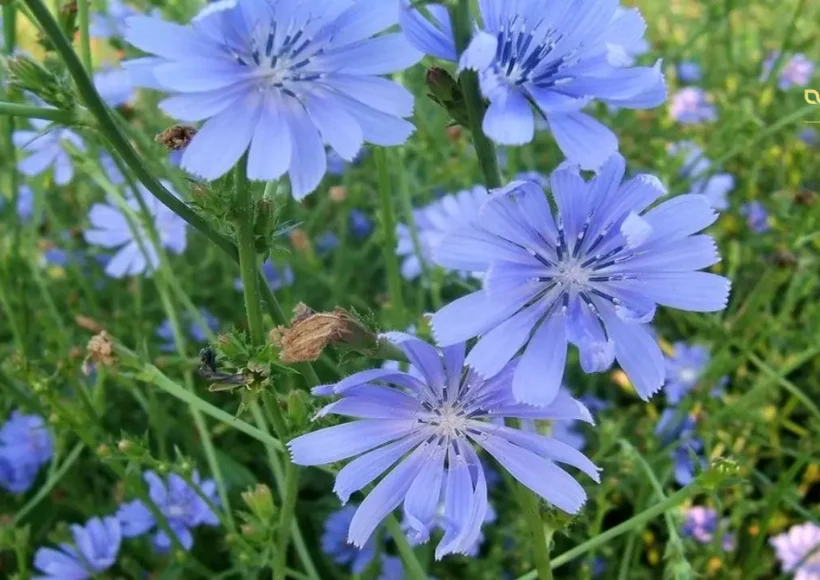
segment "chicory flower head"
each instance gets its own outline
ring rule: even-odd
[[[420,255],[416,255],[410,227],[406,224],[398,224],[397,229],[397,254],[404,258],[401,267],[402,276],[407,280],[418,278],[422,272],[422,260],[428,264],[432,263],[434,253],[445,236],[448,232],[468,223],[477,217],[481,204],[487,199],[487,190],[482,186],[477,186],[469,190],[464,190],[457,193],[446,195],[431,203],[413,211],[413,217],[418,236]]]
[[[705,122],[712,122],[716,120],[717,116],[717,110],[710,97],[703,89],[696,87],[687,87],[680,90],[672,96],[670,107],[670,114],[672,118],[682,124],[695,124]]]
[[[350,211],[348,218],[349,226],[351,231],[355,237],[360,239],[365,238],[370,234],[373,228],[373,223],[367,214],[359,210],[354,209]]]
[[[113,257],[106,265],[105,272],[110,276],[116,278],[153,272],[160,263],[158,249],[153,242],[144,223],[134,223],[127,218],[127,214],[117,205],[112,204],[94,203],[89,212],[90,228],[85,231],[84,237],[89,244],[117,250]],[[186,222],[165,206],[140,184],[137,193],[130,192],[125,204],[134,211],[142,220],[150,219],[154,224],[161,246],[176,254],[180,254],[186,249]],[[135,195],[140,195],[148,210],[148,216],[140,215],[141,207]],[[162,182],[164,186],[175,194],[169,183]]]
[[[684,511],[684,523],[682,528],[682,532],[685,536],[689,536],[701,543],[710,543],[717,531],[719,522],[717,513],[714,509],[703,506],[694,506]]]
[[[31,219],[34,214],[35,204],[35,195],[33,189],[27,185],[21,184],[18,190],[17,206],[16,208],[18,216],[22,221],[27,221]]]
[[[798,53],[789,58],[781,69],[777,80],[778,88],[782,90],[786,90],[793,87],[805,87],[810,83],[814,75],[815,68],[816,64],[804,54]],[[780,57],[780,52],[772,52],[763,63],[763,73],[760,80],[766,80],[770,77],[775,64]]]
[[[277,291],[285,287],[291,286],[294,281],[294,274],[290,265],[279,267],[269,259],[262,264],[262,272],[270,287],[273,291]],[[234,288],[238,291],[243,291],[244,285],[241,278],[236,278],[234,282]]]
[[[698,145],[690,141],[684,141],[671,144],[668,148],[669,154],[673,156],[681,155],[685,158],[679,173],[681,177],[690,180],[690,193],[705,195],[714,209],[722,211],[729,208],[728,195],[735,187],[735,179],[731,174],[719,173],[707,175],[713,165],[705,153]]]
[[[105,13],[94,13],[91,15],[90,30],[90,36],[100,38],[121,38],[125,36],[127,18],[141,14],[137,10],[121,0],[108,0]]]
[[[768,212],[763,204],[758,201],[752,201],[741,206],[740,213],[746,217],[747,224],[752,231],[759,234],[767,232],[770,228],[768,221]]]
[[[565,393],[558,393],[551,404],[540,409],[515,402],[510,385],[518,360],[511,361],[500,373],[487,381],[464,365],[466,345],[462,343],[439,349],[408,334],[396,343],[404,351],[416,374],[388,369],[371,369],[314,390],[316,395],[338,395],[342,398],[320,410],[319,416],[330,414],[353,417],[353,421],[306,434],[289,442],[292,459],[297,465],[322,465],[356,457],[338,473],[334,490],[343,502],[389,470],[358,508],[350,524],[348,540],[358,547],[364,547],[380,522],[403,502],[404,518],[420,541],[426,541],[438,520],[438,511],[443,496],[445,532],[435,551],[437,559],[451,553],[467,553],[475,545],[488,509],[486,478],[474,444],[485,450],[516,479],[559,509],[576,514],[587,499],[582,486],[554,462],[572,465],[598,481],[598,468],[580,452],[554,439],[505,425],[505,419],[592,420],[585,407]]]
[[[41,580],[88,580],[109,569],[114,565],[121,545],[122,533],[119,522],[116,517],[94,518],[89,520],[84,526],[72,525],[70,529],[74,540],[74,545],[61,544],[59,549],[41,548],[35,553],[34,567],[43,574],[36,577]]]
[[[777,558],[784,572],[794,573],[794,580],[816,580],[820,575],[820,527],[811,521],[791,527],[788,531],[773,537],[769,541],[770,545],[775,549]]]
[[[104,101],[109,107],[116,108],[126,105],[133,101],[136,95],[135,87],[131,78],[131,74],[128,70],[121,68],[107,68],[94,73],[94,81],[95,87]]]
[[[53,439],[42,418],[36,415],[25,415],[15,410],[0,430],[0,487],[12,493],[25,493],[33,484],[41,467],[50,461],[53,453]]]
[[[699,64],[693,61],[685,61],[678,64],[677,71],[678,77],[682,82],[691,83],[699,81],[703,75]]]
[[[173,330],[170,320],[165,319],[158,328],[156,332],[157,337],[161,340],[160,349],[166,352],[176,350],[176,345]],[[197,319],[192,316],[186,315],[185,319],[188,323],[188,329],[190,337],[197,343],[203,343],[207,341],[207,334],[206,330]],[[199,312],[209,331],[214,332],[219,328],[219,320],[205,308],[200,308]]]
[[[53,169],[54,182],[58,185],[67,185],[72,179],[74,175],[74,167],[68,147],[72,146],[81,152],[85,152],[85,145],[82,139],[77,133],[70,129],[55,126],[49,121],[31,118],[30,122],[34,130],[18,130],[13,133],[13,142],[16,148],[20,148],[24,155],[18,164],[18,169],[25,175],[33,177]]]
[[[655,434],[659,437],[661,445],[665,446],[673,444],[670,450],[674,465],[674,474],[676,482],[682,486],[688,485],[694,478],[698,467],[706,466],[706,461],[703,455],[703,442],[697,437],[696,432],[697,421],[693,416],[686,414],[675,408],[667,408],[662,413],[655,430]]]
[[[459,70],[470,69],[478,71],[482,93],[491,102],[483,121],[483,131],[495,142],[505,145],[524,145],[534,138],[535,123],[531,103],[535,105],[537,114],[545,118],[558,145],[569,160],[586,169],[597,168],[618,149],[617,137],[606,127],[581,110],[594,100],[621,107],[640,109],[656,107],[666,100],[667,92],[659,60],[653,67],[632,67],[636,46],[642,40],[646,25],[637,9],[620,9],[618,0],[531,0],[527,2],[512,2],[508,0],[481,0],[479,4],[482,21],[465,52],[458,59],[448,10],[441,4],[425,4],[434,21],[428,21],[413,6],[411,0],[401,0],[401,24],[410,41],[426,54],[451,61],[459,60]]]
[[[450,303],[432,317],[433,336],[443,347],[481,336],[466,362],[485,378],[495,375],[524,347],[512,386],[517,401],[535,405],[548,404],[558,393],[564,371],[568,342],[578,346],[582,368],[589,373],[607,370],[616,358],[641,397],[647,400],[664,383],[663,355],[648,325],[659,305],[697,312],[720,311],[726,306],[730,282],[721,276],[699,271],[720,261],[714,239],[697,233],[713,223],[717,216],[703,195],[680,195],[649,209],[666,192],[657,178],[643,173],[623,182],[626,168],[624,158],[617,154],[611,157],[593,180],[586,182],[572,166],[564,165],[549,178],[556,209],[552,209],[543,190],[531,182],[515,182],[494,192],[483,204],[476,221],[445,236],[435,256],[440,265],[461,270],[486,272],[482,289]]]
[[[219,519],[199,493],[177,474],[170,474],[165,481],[153,471],[146,471],[143,476],[149,488],[149,494],[151,499],[167,519],[173,533],[185,549],[189,551],[193,544],[193,537],[191,530],[201,525],[214,526],[219,525]],[[154,517],[141,500],[136,500],[122,504],[118,510],[117,517],[122,527],[123,536],[129,538],[140,536],[149,532],[157,527]],[[201,493],[215,505],[219,504],[215,482],[210,479],[200,481],[198,473],[194,472],[192,480]],[[163,529],[157,529],[152,538],[155,549],[159,552],[163,553],[168,551],[172,543],[171,539]]]
[[[710,353],[706,347],[699,345],[690,346],[682,342],[676,342],[673,346],[673,354],[665,359],[665,382],[663,388],[667,401],[674,405],[679,403],[697,384],[702,374],[706,369],[710,360]]]
[[[380,0],[343,1],[236,0],[208,5],[187,27],[148,16],[129,18],[126,41],[153,56],[130,62],[139,84],[173,93],[159,105],[170,116],[185,122],[205,121],[182,155],[181,168],[210,181],[228,172],[247,151],[247,174],[250,179],[272,181],[288,172],[294,197],[301,200],[318,186],[327,169],[326,143],[344,159],[352,162],[365,142],[383,146],[402,145],[415,128],[405,118],[413,114],[413,97],[405,88],[380,76],[400,71],[422,58],[398,32],[375,36],[398,21],[398,9],[395,2]]]

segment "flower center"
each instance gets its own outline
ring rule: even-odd
[[[558,273],[557,278],[564,284],[571,287],[586,288],[589,281],[589,270],[583,267],[580,261],[572,259],[558,264]]]
[[[698,377],[698,373],[694,369],[690,368],[684,368],[680,371],[679,375],[681,382],[688,383],[695,383]]]
[[[184,506],[177,504],[172,504],[168,506],[167,512],[167,516],[173,518],[180,518],[184,516],[186,511]]]
[[[429,419],[430,425],[434,427],[438,434],[445,437],[452,438],[457,437],[466,430],[467,424],[467,420],[460,408],[457,408],[450,404],[446,404],[439,409],[437,409],[435,415]]]

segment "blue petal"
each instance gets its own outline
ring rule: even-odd
[[[504,145],[523,145],[531,142],[534,136],[534,130],[535,124],[532,110],[530,104],[520,92],[513,90],[507,92],[506,97],[493,100],[486,112],[483,121],[483,129],[486,135],[495,142]]]
[[[289,108],[286,115],[289,124],[292,148],[289,174],[292,192],[295,199],[300,200],[316,189],[324,176],[327,166],[327,159],[325,149],[318,132],[301,104],[288,100]]]
[[[495,59],[498,46],[498,40],[495,36],[479,30],[474,36],[467,48],[462,54],[459,60],[458,72],[465,70],[472,70],[479,71],[483,70],[491,65]]]
[[[651,241],[665,242],[680,239],[703,230],[717,220],[718,216],[705,196],[689,194],[677,196],[662,203],[645,214],[644,218],[653,228],[653,235]]]
[[[677,273],[671,272],[642,276],[636,284],[636,291],[641,292],[659,304],[675,308],[696,312],[715,312],[725,309],[728,302],[728,297],[731,286],[731,282],[724,277],[705,272],[683,272]]]
[[[558,313],[550,316],[541,324],[530,341],[516,368],[512,386],[514,395],[517,401],[536,406],[546,406],[554,400],[560,389],[565,367],[567,351],[567,338],[566,319],[563,314]]]
[[[314,56],[311,61],[311,70],[318,73],[324,72],[357,75],[378,75],[389,74],[401,71],[417,63],[424,55],[411,45],[403,34],[394,33],[380,36],[345,46],[333,49],[321,55]]]
[[[558,146],[568,159],[578,164],[584,169],[597,169],[614,153],[618,150],[618,144],[617,137],[606,127],[588,115],[579,112],[573,113],[551,114],[547,116],[548,123]]]
[[[293,462],[299,465],[322,465],[354,456],[409,434],[416,424],[416,420],[404,419],[366,419],[326,428],[298,437],[288,443]]]
[[[399,18],[402,30],[406,37],[416,48],[429,55],[438,58],[455,62],[457,58],[450,20],[446,8],[441,5],[429,4],[424,6],[433,13],[433,8],[439,8],[438,13],[442,17],[437,26],[429,21],[417,10],[411,7],[411,0],[401,0]]]
[[[423,464],[408,490],[404,504],[405,521],[413,531],[420,542],[427,541],[433,528],[442,494],[442,485],[444,478],[444,460],[446,452],[446,447],[434,444],[431,449],[426,443],[427,455]]]
[[[279,179],[291,166],[293,143],[290,132],[290,128],[284,115],[285,105],[282,98],[270,96],[263,101],[259,117],[249,150],[247,171],[249,179],[270,181]]]
[[[315,90],[304,102],[307,111],[312,121],[318,130],[324,142],[330,146],[341,158],[347,161],[353,161],[359,153],[363,143],[363,134],[360,126],[354,117],[330,94],[323,94]]]
[[[399,14],[399,9],[396,1],[386,2],[379,0],[359,0],[338,16],[332,24],[332,34],[329,46],[339,46],[352,43],[366,39],[390,27],[398,22]]]
[[[439,345],[444,346],[460,343],[488,331],[511,316],[532,298],[534,293],[530,291],[517,295],[511,294],[507,300],[490,300],[484,291],[478,291],[453,301],[434,314],[431,321],[432,333]]]

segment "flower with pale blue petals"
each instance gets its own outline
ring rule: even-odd
[[[94,80],[95,87],[103,100],[109,107],[116,108],[129,104],[134,100],[136,93],[131,77],[131,73],[127,70],[122,68],[107,68],[94,73]]]
[[[708,366],[710,359],[709,351],[706,347],[699,345],[690,346],[682,342],[676,342],[673,346],[673,354],[665,358],[665,381],[663,389],[668,402],[674,405],[680,402],[697,384],[701,376]]]
[[[654,432],[659,438],[662,446],[672,445],[671,450],[671,456],[673,460],[674,476],[677,483],[682,486],[686,486],[693,481],[698,468],[706,467],[706,460],[703,456],[703,443],[696,435],[697,422],[695,417],[684,413],[676,408],[668,408],[663,411]]]
[[[339,240],[337,235],[330,231],[325,231],[316,238],[315,243],[315,247],[317,252],[320,256],[324,256],[332,252],[339,244]]]
[[[340,396],[317,414],[346,416],[355,420],[300,436],[287,444],[296,465],[322,465],[352,459],[337,475],[334,490],[344,503],[356,492],[371,484],[387,471],[357,509],[349,527],[348,540],[358,547],[364,547],[382,520],[403,503],[404,520],[419,541],[427,541],[439,518],[442,497],[445,531],[435,551],[437,559],[452,553],[467,553],[474,547],[488,510],[486,478],[474,444],[487,452],[517,480],[560,510],[577,514],[587,498],[584,488],[555,462],[569,464],[599,481],[598,468],[576,449],[553,439],[506,425],[506,419],[592,420],[585,406],[561,391],[550,404],[539,408],[516,403],[510,386],[518,360],[511,361],[494,377],[486,380],[464,365],[467,346],[463,343],[440,349],[407,334],[398,344],[416,372],[377,368],[354,374],[337,383],[313,389],[315,395]]]
[[[683,141],[671,144],[668,148],[669,154],[673,156],[683,156],[684,160],[683,164],[679,171],[681,177],[689,180],[691,184],[689,193],[705,195],[714,209],[722,211],[729,208],[728,195],[735,188],[735,179],[731,174],[719,173],[708,175],[712,165],[705,153],[698,145],[690,141]]]
[[[682,124],[695,124],[715,121],[717,117],[717,110],[709,95],[703,89],[696,87],[687,87],[680,90],[672,96],[670,106],[670,114],[672,118]]]
[[[89,214],[90,227],[83,233],[87,243],[116,251],[113,257],[105,267],[106,274],[114,278],[119,278],[153,272],[160,264],[159,251],[141,220],[148,219],[152,221],[162,247],[175,254],[181,254],[185,249],[187,244],[186,233],[187,223],[165,206],[140,184],[137,191],[147,207],[149,216],[140,215],[140,204],[132,191],[126,200],[127,206],[140,217],[140,221],[135,223],[127,218],[125,212],[118,205],[98,203],[92,205]],[[169,183],[162,182],[166,188],[175,193]]]
[[[211,479],[201,480],[195,471],[191,478],[200,493],[177,474],[169,474],[166,481],[152,471],[146,471],[143,476],[148,485],[150,498],[166,518],[172,531],[185,550],[190,550],[193,544],[192,530],[199,526],[219,526],[219,520],[208,504],[200,495],[204,495],[213,505],[219,505],[215,482]],[[164,530],[158,527],[152,514],[140,499],[119,506],[117,517],[122,527],[122,535],[127,538],[139,537],[156,529],[152,537],[154,548],[161,553],[166,553],[172,545],[172,540]]]
[[[28,221],[33,217],[35,208],[35,195],[33,189],[27,185],[21,184],[18,189],[17,206],[16,208],[18,217],[23,221]]]
[[[415,210],[413,214],[421,256],[416,254],[411,229],[407,224],[398,224],[397,229],[397,254],[402,257],[401,274],[407,280],[417,279],[423,271],[422,262],[432,264],[434,254],[442,240],[448,232],[468,223],[478,217],[478,211],[487,196],[487,190],[482,186],[477,186],[472,189],[446,195],[427,205]]]
[[[375,538],[371,537],[361,549],[354,546],[348,542],[347,536],[349,527],[357,508],[351,504],[331,514],[325,521],[323,533],[320,542],[322,552],[329,556],[334,563],[344,567],[349,567],[352,574],[358,576],[364,573],[367,568],[372,564],[376,554]],[[404,576],[402,563],[400,559],[383,553],[380,558],[381,568],[378,580],[402,580]]]
[[[120,548],[123,535],[119,521],[114,517],[99,518],[94,516],[83,526],[75,524],[70,527],[75,545],[61,544],[58,549],[48,548],[38,548],[34,558],[34,567],[40,574],[33,578],[41,580],[88,580],[99,577],[99,575],[112,567],[116,561]]]
[[[804,54],[798,53],[789,58],[782,67],[779,74],[777,82],[778,88],[782,90],[786,90],[794,87],[805,87],[810,83],[814,75],[816,64]],[[776,52],[772,52],[763,63],[763,72],[760,80],[767,80],[772,73],[775,64],[780,57],[780,53]]]
[[[103,150],[100,154],[100,166],[109,182],[114,185],[122,185],[125,181],[125,177],[113,157],[108,153]]]
[[[277,266],[269,259],[262,264],[262,272],[270,287],[273,291],[277,291],[283,288],[291,286],[294,281],[294,274],[290,265],[286,265],[282,267]],[[244,285],[241,278],[236,278],[234,282],[234,288],[238,291],[243,291]]]
[[[513,181],[531,181],[543,189],[548,189],[549,185],[549,176],[548,176],[536,171],[526,171],[517,174],[513,179]]]
[[[702,76],[702,72],[699,64],[693,61],[685,61],[678,64],[677,71],[678,77],[682,82],[689,83],[699,82]]]
[[[792,573],[794,580],[817,580],[820,576],[820,526],[812,522],[807,522],[792,527],[788,530],[771,538],[768,543],[775,549],[777,559],[780,563],[782,570],[787,573]]]
[[[402,528],[411,546],[419,545],[427,541],[425,537],[418,534],[409,522],[405,521],[402,524]],[[466,555],[474,558],[478,556],[485,539],[484,533],[482,531],[471,548],[466,551]],[[438,512],[438,520],[432,525],[443,533],[447,530],[443,505],[440,505]],[[482,525],[493,524],[497,519],[497,515],[491,504],[487,508],[486,514]],[[482,469],[486,469],[486,463],[482,461]],[[488,490],[490,487],[489,478],[487,477],[487,482]]]
[[[213,180],[227,173],[247,152],[247,174],[250,179],[272,181],[288,172],[293,196],[300,200],[317,188],[327,170],[326,144],[345,160],[354,161],[365,142],[383,146],[403,145],[415,127],[405,119],[413,114],[413,96],[405,88],[381,76],[404,70],[422,58],[400,33],[379,34],[399,20],[397,4],[380,0],[297,2],[290,0],[236,0],[207,5],[187,27],[148,16],[128,19],[127,42],[151,55],[128,63],[138,85],[164,90],[172,94],[159,105],[169,116],[185,122],[204,122],[182,155],[181,168],[198,177]]]
[[[0,430],[0,487],[12,493],[19,494],[28,491],[34,482],[41,467],[51,460],[53,452],[53,439],[42,418],[36,415],[25,415],[15,410]]]
[[[752,231],[759,234],[767,232],[770,228],[768,221],[769,213],[760,201],[752,201],[741,206],[740,211],[741,215],[746,217],[747,224]]]
[[[478,220],[447,235],[439,246],[435,259],[442,266],[461,270],[485,272],[482,289],[452,302],[432,316],[433,335],[443,347],[480,336],[466,363],[484,377],[492,377],[523,349],[513,382],[513,393],[519,402],[535,405],[548,404],[560,390],[569,342],[579,349],[581,366],[586,373],[605,371],[616,359],[644,400],[660,389],[664,378],[664,357],[648,325],[660,305],[695,312],[721,311],[727,304],[730,282],[722,276],[700,271],[721,260],[713,238],[699,233],[718,218],[703,195],[680,195],[651,208],[666,192],[658,179],[645,173],[624,181],[626,161],[618,154],[612,156],[593,180],[586,182],[574,166],[564,165],[552,174],[550,180],[554,211],[542,189],[532,182],[515,182],[492,193],[479,210]]]
[[[25,175],[33,177],[53,169],[54,182],[58,185],[67,185],[74,177],[74,165],[68,147],[72,147],[82,152],[86,151],[85,145],[81,137],[73,130],[56,126],[49,121],[37,119],[29,119],[34,130],[18,130],[13,133],[13,144],[23,152],[23,157],[18,163],[18,169]]]
[[[365,156],[367,152],[365,148],[362,148],[352,161],[344,160],[334,149],[330,148],[327,151],[327,173],[339,177],[343,175],[349,167],[358,165]]]
[[[167,352],[176,350],[176,344],[172,326],[170,320],[165,319],[155,332],[160,341],[160,349]],[[188,323],[188,331],[191,338],[198,343],[203,343],[207,341],[207,332],[198,319],[186,313],[185,319]],[[200,308],[199,313],[208,330],[212,333],[217,331],[219,327],[219,320],[205,308]]]
[[[92,37],[101,38],[111,38],[118,39],[124,37],[127,29],[126,22],[130,17],[140,15],[140,12],[126,3],[120,0],[108,0],[106,4],[106,9],[104,13],[96,12],[91,14],[89,32]]]
[[[714,509],[703,506],[694,506],[684,511],[684,523],[682,527],[682,532],[685,536],[692,537],[699,542],[704,544],[709,543],[713,540],[715,534],[718,530],[719,519],[717,513]]]
[[[806,127],[799,132],[798,138],[808,146],[813,148],[820,144],[820,137],[816,131],[810,127]]]
[[[465,52],[458,59],[448,10],[441,4],[425,4],[434,21],[427,20],[413,6],[411,0],[401,0],[401,24],[410,41],[428,55],[453,61],[459,60],[459,70],[472,69],[478,72],[481,90],[490,103],[483,120],[483,132],[495,142],[504,145],[522,145],[532,141],[535,129],[533,104],[538,115],[545,118],[558,145],[568,159],[586,169],[597,168],[618,149],[617,137],[612,131],[581,110],[591,102],[600,101],[611,105],[636,109],[653,108],[665,102],[667,94],[660,61],[651,67],[632,67],[637,44],[642,40],[647,25],[637,9],[619,9],[618,2],[611,0],[531,0],[527,2],[512,2],[508,0],[481,0],[479,4],[482,20]]]

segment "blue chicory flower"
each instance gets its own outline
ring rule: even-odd
[[[495,375],[525,346],[512,386],[517,401],[535,405],[549,404],[559,390],[564,371],[568,342],[578,346],[582,368],[588,373],[606,371],[616,359],[644,400],[661,388],[664,376],[663,355],[648,326],[658,305],[698,312],[721,311],[727,304],[730,282],[722,276],[700,271],[720,261],[716,245],[710,236],[697,234],[717,219],[704,195],[681,195],[647,209],[667,192],[656,177],[643,173],[623,182],[626,166],[624,158],[616,153],[607,161],[596,178],[586,183],[575,167],[564,165],[551,175],[551,193],[558,210],[553,212],[543,191],[532,182],[515,182],[494,192],[483,204],[476,221],[445,236],[435,256],[440,265],[461,270],[486,272],[482,289],[448,304],[431,318],[433,334],[439,344],[445,346],[481,336],[466,362],[485,378]]]
[[[799,139],[807,145],[812,148],[817,146],[820,142],[820,137],[816,131],[809,127],[802,129],[798,135],[798,139]]]
[[[773,537],[769,541],[770,545],[775,549],[777,558],[784,572],[793,573],[794,580],[816,580],[820,575],[820,527],[812,521],[790,527],[787,531]]]
[[[685,61],[678,64],[677,71],[678,77],[682,82],[689,83],[698,82],[702,77],[702,73],[700,65],[693,61]]]
[[[339,246],[339,240],[337,235],[330,231],[325,231],[316,238],[315,243],[315,247],[318,254],[322,256],[327,255]]]
[[[457,193],[446,195],[427,205],[415,210],[413,214],[421,256],[416,255],[410,227],[401,223],[397,227],[397,254],[404,259],[401,266],[402,276],[407,280],[417,279],[422,273],[422,260],[428,264],[432,263],[434,253],[447,233],[476,219],[481,205],[487,197],[487,190],[482,186],[477,186],[469,190],[464,190]]]
[[[140,13],[128,4],[120,0],[108,0],[105,13],[95,13],[91,14],[90,29],[90,36],[98,38],[124,38],[126,31],[126,22],[130,17],[139,15]]]
[[[112,567],[116,561],[120,548],[123,533],[116,517],[93,517],[84,526],[72,525],[71,530],[75,545],[61,544],[59,549],[47,548],[39,548],[35,554],[34,568],[43,574],[34,578],[41,580],[89,580]]]
[[[703,467],[707,464],[703,454],[703,443],[696,435],[696,427],[697,423],[695,417],[686,414],[675,408],[667,408],[662,413],[655,430],[655,434],[659,437],[661,445],[666,446],[674,443],[671,449],[671,454],[674,466],[674,474],[676,482],[682,486],[688,485],[694,479],[698,466]]]
[[[373,226],[372,220],[364,212],[354,209],[350,211],[348,218],[350,230],[356,238],[362,239],[367,237],[372,232]]]
[[[153,56],[131,61],[128,67],[136,71],[137,84],[167,91],[173,95],[159,104],[164,113],[185,122],[206,121],[183,153],[181,167],[194,175],[213,180],[228,172],[247,151],[249,179],[271,181],[289,172],[293,196],[300,200],[317,188],[327,169],[325,142],[345,160],[353,161],[365,142],[383,146],[402,145],[415,128],[405,118],[413,114],[413,97],[405,88],[380,76],[404,70],[422,58],[399,33],[377,34],[396,23],[399,13],[394,3],[377,0],[346,2],[295,3],[290,0],[239,0],[208,5],[187,27],[147,16],[128,19],[127,41]]]
[[[804,54],[798,53],[789,58],[781,69],[777,81],[778,89],[785,90],[795,87],[805,87],[810,83],[814,75],[815,69],[815,63]],[[769,79],[775,64],[780,57],[780,52],[771,52],[763,64],[763,72],[760,79],[764,81]]]
[[[177,474],[169,474],[166,481],[152,471],[146,471],[143,476],[149,488],[149,496],[166,518],[173,533],[187,551],[193,546],[193,537],[191,530],[201,525],[214,526],[219,525],[219,519],[195,489]],[[122,527],[122,535],[127,538],[139,537],[157,528],[153,515],[140,499],[119,506],[117,517]],[[215,483],[212,479],[200,480],[198,473],[194,472],[192,480],[201,493],[215,505],[219,504]],[[164,553],[170,549],[172,540],[164,530],[158,528],[151,539],[157,552]]]
[[[127,69],[121,68],[108,68],[98,71],[94,75],[94,83],[97,90],[104,101],[109,107],[116,108],[126,105],[133,101],[136,95],[136,91],[131,78],[131,74]]]
[[[270,287],[273,291],[277,291],[285,287],[291,286],[294,281],[294,274],[290,265],[286,265],[280,268],[269,259],[263,262],[262,271]],[[240,277],[234,280],[234,288],[240,292],[244,290],[244,285]]]
[[[327,173],[340,178],[352,164],[352,166],[358,165],[367,154],[367,150],[363,147],[352,161],[344,160],[333,148],[327,148]]]
[[[100,154],[100,165],[108,181],[114,185],[122,185],[125,181],[125,177],[121,171],[113,157],[108,153],[103,150]]]
[[[468,48],[459,58],[459,70],[470,69],[478,71],[482,93],[491,102],[483,121],[483,131],[494,141],[503,145],[524,145],[534,138],[535,124],[531,103],[546,120],[558,145],[568,159],[586,169],[597,168],[618,149],[617,135],[581,110],[595,99],[616,106],[640,109],[656,107],[665,101],[667,94],[660,61],[651,67],[633,67],[636,44],[642,40],[646,25],[637,9],[619,9],[618,3],[608,0],[535,0],[523,3],[500,0],[483,0],[479,3],[483,25],[478,27]],[[453,61],[457,58],[449,14],[442,4],[425,4],[435,22],[428,21],[413,6],[411,0],[402,0],[400,21],[409,40],[428,55]]]
[[[80,151],[85,151],[85,145],[81,137],[71,129],[57,127],[48,121],[37,119],[29,119],[34,130],[18,130],[13,133],[13,142],[26,156],[18,162],[18,168],[22,174],[32,177],[53,169],[54,181],[57,185],[67,185],[72,179],[74,175],[74,166],[66,145],[69,144]]]
[[[714,536],[718,529],[719,521],[718,514],[714,509],[703,506],[694,506],[684,511],[684,522],[681,530],[683,535],[693,538],[701,543],[708,544],[713,540]]]
[[[25,415],[15,410],[0,430],[0,487],[12,493],[18,494],[26,492],[33,484],[41,467],[50,461],[53,453],[53,440],[42,418],[36,415]]]
[[[451,553],[467,553],[476,542],[488,509],[486,478],[473,444],[484,449],[517,480],[559,509],[576,514],[587,498],[582,486],[554,462],[572,465],[598,481],[598,468],[581,453],[557,440],[504,425],[505,419],[592,420],[584,405],[560,392],[549,406],[538,408],[516,403],[510,387],[518,360],[514,360],[488,381],[464,366],[466,346],[463,342],[440,350],[414,337],[406,336],[397,345],[410,361],[415,373],[379,368],[357,373],[335,384],[314,389],[315,395],[341,395],[340,399],[324,407],[317,416],[332,414],[352,417],[356,420],[300,436],[288,443],[293,462],[299,465],[322,465],[356,457],[338,473],[334,490],[344,503],[353,493],[365,487],[398,462],[373,489],[357,509],[349,528],[348,541],[363,548],[381,521],[403,502],[405,519],[420,542],[428,540],[433,527],[437,525],[440,503],[443,496],[445,532],[435,551],[437,559]]]
[[[760,234],[767,232],[770,228],[768,221],[768,212],[760,201],[752,201],[741,206],[740,211],[741,215],[745,216],[749,228],[754,232]]]
[[[130,223],[124,211],[118,206],[111,204],[94,203],[89,212],[90,228],[85,231],[84,236],[87,243],[109,249],[117,249],[115,254],[105,267],[106,274],[114,278],[153,272],[159,264],[159,251],[148,234],[145,223]],[[138,193],[130,192],[125,203],[143,219],[151,219],[157,232],[161,246],[176,254],[180,254],[186,249],[186,222],[165,206],[141,185],[138,185]],[[150,216],[140,216],[140,205],[135,195],[140,195],[147,207]],[[163,182],[164,186],[175,194],[169,183]]]
[[[28,221],[34,216],[35,196],[33,189],[27,185],[21,184],[18,189],[17,207],[16,208],[18,216],[22,221]]]
[[[639,109],[656,107],[666,100],[667,92],[659,60],[653,67],[632,67],[635,44],[642,39],[646,25],[637,9],[617,10],[618,3],[607,0],[534,0],[524,4],[502,0],[483,0],[479,3],[483,24],[476,32],[468,48],[459,58],[459,70],[470,69],[478,71],[482,93],[491,102],[483,121],[484,132],[495,142],[505,145],[524,145],[534,138],[535,122],[530,102],[546,120],[558,145],[569,160],[587,169],[597,168],[618,149],[617,137],[607,128],[581,110],[594,99],[616,106]],[[457,59],[449,14],[441,4],[424,5],[436,21],[430,22],[411,6],[411,0],[402,0],[400,21],[409,41],[429,55],[453,61]]]
[[[411,522],[406,519],[402,523],[402,528],[411,546],[419,545],[427,541],[428,538],[423,535],[419,535]],[[447,527],[443,505],[442,503],[438,509],[436,518],[433,524],[433,529],[439,529],[442,533],[446,533]],[[472,546],[467,549],[465,555],[474,558],[478,556],[485,539],[484,533],[482,531]],[[481,526],[494,523],[497,519],[497,515],[491,504],[488,504],[487,512]],[[481,461],[482,468],[486,468],[485,462]],[[489,479],[487,479],[488,490],[490,488]]]
[[[698,145],[690,141],[681,141],[670,145],[667,150],[671,156],[684,156],[684,162],[679,172],[680,177],[690,180],[690,193],[705,195],[714,209],[721,211],[729,209],[728,194],[735,188],[735,179],[731,174],[719,173],[708,175],[712,165],[705,153]]]
[[[717,116],[717,110],[710,97],[703,89],[696,87],[685,87],[672,96],[670,106],[670,114],[672,118],[682,124],[695,124],[705,122],[712,122],[716,120]]]
[[[665,382],[663,388],[667,401],[674,405],[678,404],[697,384],[702,374],[706,369],[710,360],[709,350],[705,347],[700,345],[690,346],[682,342],[676,342],[673,346],[673,354],[665,359]]]
[[[156,332],[157,337],[161,340],[160,349],[167,352],[174,351],[176,346],[173,330],[170,321],[166,319],[161,323]],[[186,313],[185,319],[188,323],[188,329],[190,337],[197,343],[203,343],[207,341],[207,333],[198,320]],[[219,327],[219,320],[205,308],[200,308],[199,311],[207,327],[211,332],[215,332]]]

